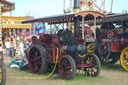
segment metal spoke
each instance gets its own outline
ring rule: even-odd
[[[37,57],[38,55],[38,51],[35,51],[35,55],[33,56]]]
[[[34,62],[36,60],[33,59],[29,62]]]
[[[65,66],[67,65],[67,62],[65,61],[63,61]]]
[[[97,68],[92,67],[94,68],[91,69],[95,72],[97,72]]]
[[[38,70],[38,66],[36,64],[34,70],[34,71]]]
[[[41,56],[38,56],[37,59],[41,59]]]
[[[41,65],[41,62],[38,62],[36,63]]]
[[[31,51],[32,54],[35,52],[34,47]]]

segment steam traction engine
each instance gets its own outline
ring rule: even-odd
[[[102,21],[97,22],[97,24],[101,24],[101,29],[97,29],[96,33],[97,37],[96,35],[97,41],[97,47],[96,52],[99,56],[101,59],[102,60],[109,62],[107,63],[112,63],[112,64],[117,62],[120,59],[122,67],[126,70],[128,71],[128,47],[127,49],[128,43],[128,14],[119,14],[121,15],[117,14],[119,15],[110,15],[106,17],[107,18],[102,20]]]
[[[101,65],[98,57],[93,53],[89,53],[86,44],[85,39],[82,39],[82,36],[84,32],[84,24],[82,28],[80,26],[81,22],[87,20],[94,19],[94,17],[99,18],[99,17],[101,18],[105,16],[97,12],[89,11],[83,11],[85,12],[81,12],[70,14],[68,14],[60,16],[44,17],[45,18],[35,19],[22,22],[24,23],[28,23],[39,22],[46,23],[46,22],[50,25],[50,29],[52,29],[53,25],[56,27],[57,32],[50,31],[50,34],[46,34],[40,35],[39,39],[38,39],[35,37],[32,38],[32,46],[30,49],[28,56],[28,60],[30,71],[33,73],[45,73],[49,70],[53,69],[54,65],[57,64],[57,68],[62,78],[67,79],[71,79],[75,76],[76,72],[76,70],[79,70],[80,73],[84,75],[93,76],[98,76],[100,72]],[[70,26],[74,28],[67,28],[65,29],[64,25],[70,23],[68,22],[72,23],[72,26]],[[82,17],[83,17],[83,21],[82,21]],[[55,29],[54,27],[53,31]]]

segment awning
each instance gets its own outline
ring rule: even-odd
[[[5,29],[3,28],[15,29],[19,29],[17,28],[24,29],[32,29],[32,25],[30,24],[2,24],[2,28]]]
[[[105,15],[95,11],[80,11],[82,12],[77,12],[73,13],[65,14],[58,15],[45,17],[35,19],[27,20],[26,20],[21,23],[31,23],[40,22],[44,23],[47,22],[52,24],[53,22],[53,24],[56,23],[61,23],[66,22],[73,21],[75,17],[79,17],[79,16],[83,17],[87,17],[85,18],[85,22],[87,20],[94,20],[94,16],[95,17],[98,19],[104,18],[105,16]],[[90,17],[91,15],[91,19]]]
[[[109,23],[107,22],[112,23],[121,23],[121,21],[124,21],[128,22],[128,13],[124,14],[118,14],[112,15],[108,15],[103,19],[97,19],[96,22],[97,25],[104,23]],[[91,21],[87,22],[89,21],[85,21],[85,23],[92,25],[94,24],[94,21],[92,19]]]
[[[6,0],[0,0],[0,2],[3,6],[2,7],[2,13],[14,10],[15,8],[15,3],[10,2]]]

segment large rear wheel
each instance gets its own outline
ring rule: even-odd
[[[123,68],[127,71],[128,71],[128,48],[124,48],[122,52],[121,51],[120,60],[121,64]]]
[[[76,73],[76,65],[72,57],[68,55],[63,56],[60,60],[59,65],[59,72],[62,78],[65,79],[73,79]]]
[[[46,73],[48,64],[47,61],[47,53],[44,47],[40,45],[33,45],[30,49],[28,57],[28,62],[29,68],[32,73]]]

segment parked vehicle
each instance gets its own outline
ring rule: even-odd
[[[50,24],[50,34],[46,34],[40,35],[39,40],[38,38],[33,36],[32,41],[32,45],[29,51],[28,58],[28,62],[30,71],[33,73],[43,73],[43,74],[54,68],[54,67],[57,63],[57,68],[59,73],[63,79],[70,79],[74,78],[75,74],[76,74],[76,70],[79,70],[79,73],[82,73],[83,75],[92,76],[98,76],[100,72],[101,66],[99,59],[94,53],[88,52],[88,47],[87,49],[88,44],[86,43],[94,43],[93,38],[91,37],[84,36],[87,35],[85,28],[84,30],[85,25],[84,21],[86,21],[93,20],[95,16],[95,18],[104,18],[104,15],[100,13],[92,11],[82,11],[84,12],[79,12],[70,14],[66,14],[62,15],[47,17],[36,19],[24,21],[23,23],[32,23],[37,22],[48,23],[49,26]],[[64,26],[68,25],[67,26],[67,27]],[[54,29],[55,31],[55,32],[53,31]]]
[[[115,63],[120,59],[122,67],[126,70],[128,71],[128,61],[127,63],[128,59],[127,55],[128,47],[127,49],[128,43],[128,14],[119,14],[115,15],[110,15],[108,16],[104,19],[100,21],[97,21],[97,24],[101,25],[100,29],[97,29],[96,32],[96,37],[97,41],[96,43],[97,45],[95,53],[97,53],[101,60],[102,60],[109,63],[113,64]]]

